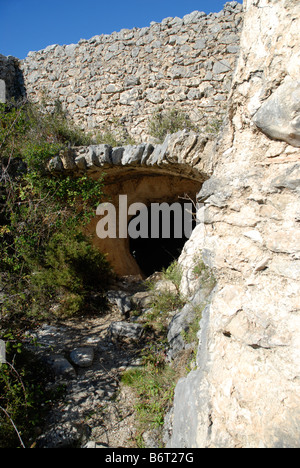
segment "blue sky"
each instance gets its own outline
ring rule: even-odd
[[[210,12],[219,12],[227,0],[109,0],[0,0],[0,17],[1,21],[0,36],[0,55],[12,55],[22,59],[26,57],[29,51],[36,51],[53,44],[65,44],[76,43],[81,39],[89,39],[95,35],[108,34],[126,28],[142,27],[149,26],[152,21],[160,21],[167,17],[181,17],[195,10]]]

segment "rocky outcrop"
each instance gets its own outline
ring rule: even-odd
[[[298,123],[299,117],[299,27],[300,7],[297,1],[246,0],[244,4],[245,16],[241,44],[241,52],[230,95],[226,127],[213,157],[214,165],[213,177],[204,183],[198,197],[203,204],[200,224],[185,247],[180,260],[184,270],[183,291],[192,296],[198,288],[190,279],[196,253],[214,272],[217,282],[210,305],[203,310],[196,369],[179,382],[176,388],[173,411],[168,420],[172,420],[172,429],[169,424],[167,447],[252,448],[299,447],[300,414],[299,410],[300,288],[300,236],[299,221],[300,181],[299,176],[300,164]]]
[[[6,85],[5,81],[1,79],[0,82],[0,103],[5,103],[6,101]]]
[[[293,146],[300,147],[300,81],[295,81],[288,79],[265,101],[253,118],[254,123],[267,135],[272,138],[285,141]]]
[[[124,340],[126,342],[134,341],[138,342],[141,338],[143,334],[144,330],[143,326],[139,324],[123,322],[112,322],[109,328],[109,332],[112,340],[115,341],[120,341]]]

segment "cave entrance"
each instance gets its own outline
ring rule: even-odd
[[[184,234],[178,238],[171,235],[167,239],[160,233],[156,239],[151,236],[147,238],[133,238],[129,235],[124,238],[110,238],[100,239],[96,233],[97,224],[101,217],[96,214],[85,231],[93,237],[93,245],[105,254],[114,271],[118,277],[137,276],[146,277],[150,274],[167,267],[179,256],[187,239]],[[119,201],[119,195],[127,195],[127,201],[128,207],[136,203],[140,203],[149,208],[153,204],[159,204],[166,203],[170,205],[174,203],[185,203],[191,199],[194,200],[203,183],[203,179],[197,180],[170,174],[158,174],[148,168],[137,170],[136,168],[129,173],[120,167],[110,179],[106,179],[105,193],[109,202],[115,206],[117,215],[117,233],[118,231],[118,216],[120,212]],[[128,215],[126,223],[135,222],[140,212],[136,211]],[[151,232],[152,224],[151,218],[148,223]]]
[[[162,270],[168,268],[173,261],[178,259],[186,242],[187,241],[196,225],[196,212],[195,207],[191,200],[181,201],[177,200],[170,204],[164,203],[160,204],[156,203],[149,206],[131,219],[129,225],[138,226],[141,232],[141,222],[147,223],[143,230],[142,235],[135,238],[129,237],[129,250],[144,275],[148,277],[154,273]]]

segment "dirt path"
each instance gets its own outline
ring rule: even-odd
[[[69,364],[72,350],[83,347],[93,349],[94,355],[92,364],[86,368],[77,366],[72,363],[55,383],[55,385],[63,383],[66,387],[66,394],[64,400],[53,408],[42,435],[39,437],[38,444],[41,448],[83,446],[88,442],[88,446],[125,447],[132,447],[135,434],[134,396],[129,388],[120,386],[120,376],[127,368],[139,365],[139,350],[137,345],[126,345],[119,343],[113,343],[107,330],[112,322],[125,320],[116,309],[107,315],[95,318],[65,321],[52,326],[45,325],[38,333],[38,340],[42,345],[42,353]]]

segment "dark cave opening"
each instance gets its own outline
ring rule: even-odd
[[[191,234],[196,224],[195,208],[191,200],[184,203],[178,201],[172,205],[155,203],[145,209],[140,211],[129,221],[129,227],[131,223],[137,228],[134,237],[129,236],[129,248],[131,254],[146,277],[167,268],[173,261],[178,259],[184,246]],[[145,225],[141,227],[142,222]],[[151,208],[155,205],[154,209]]]

